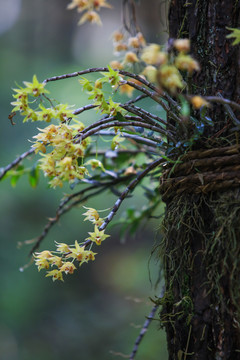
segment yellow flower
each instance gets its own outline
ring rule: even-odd
[[[98,253],[95,253],[89,250],[90,251],[85,251],[85,253],[84,260],[78,265],[82,265],[82,263],[87,262],[90,260],[93,261],[95,260],[95,255]]]
[[[142,73],[145,77],[146,76],[149,81],[153,83],[156,82],[157,76],[157,71],[156,67],[153,66],[153,65],[149,65],[145,67]]]
[[[195,69],[195,71],[199,71],[200,69],[199,63],[190,56],[182,53],[181,53],[176,57],[175,62],[175,66],[180,70],[189,72],[191,74]]]
[[[167,61],[167,54],[164,52],[160,51],[160,46],[156,44],[152,44],[144,48],[141,58],[146,64],[153,65],[161,65],[166,63]]]
[[[100,218],[97,220],[92,221],[94,225],[95,224],[98,228],[99,227],[104,223],[104,219]]]
[[[38,272],[39,271],[42,269],[49,269],[49,263],[47,259],[39,258],[37,259],[35,259],[35,264],[38,268]]]
[[[112,36],[114,41],[117,42],[119,42],[123,40],[124,36],[124,35],[123,33],[119,31],[115,31]]]
[[[110,64],[111,68],[120,70],[123,69],[123,65],[118,61],[114,60],[110,62]]]
[[[88,239],[94,242],[98,245],[100,245],[102,241],[104,241],[107,237],[111,236],[109,235],[104,234],[104,229],[103,231],[99,231],[98,227],[95,224],[94,231],[95,232],[89,232],[90,238]]]
[[[41,132],[34,136],[32,137],[35,138],[39,141],[44,142],[42,143],[46,144],[53,139],[56,135],[59,127],[52,124],[47,127],[43,129],[38,128],[38,130]]]
[[[53,257],[52,253],[49,251],[46,250],[38,253],[34,253],[35,263],[36,266],[38,266],[38,271],[40,271],[42,269],[48,269],[49,267],[49,263]]]
[[[136,35],[136,37],[130,37],[128,41],[128,45],[131,47],[135,48],[139,48],[141,44],[140,43],[139,39]]]
[[[35,257],[39,259],[48,259],[52,257],[53,256],[51,252],[47,250],[43,251],[38,253],[37,251],[34,255]]]
[[[44,154],[46,153],[46,149],[45,145],[41,144],[43,143],[37,142],[31,146],[33,147],[32,148],[36,149],[34,150],[36,154],[40,151]]]
[[[54,281],[59,280],[63,281],[62,271],[55,269],[57,270],[54,270],[48,271],[46,277],[52,276],[52,280]]]
[[[89,8],[89,0],[72,0],[72,1],[67,7],[67,9],[75,9],[73,8],[77,7],[78,12],[82,12],[84,10]]]
[[[56,250],[61,253],[68,253],[70,250],[69,246],[67,244],[63,243],[59,243],[55,242],[57,244],[57,248]]]
[[[49,260],[51,264],[52,265],[56,265],[59,269],[62,265],[62,258],[58,256],[54,256]]]
[[[80,25],[88,21],[88,22],[92,23],[95,23],[99,25],[102,25],[102,23],[99,15],[94,11],[87,11],[80,19],[78,23]]]
[[[86,212],[82,214],[86,216],[84,220],[84,221],[88,220],[92,222],[97,221],[99,219],[99,215],[97,211],[98,210],[96,210],[93,208],[88,208],[83,206],[86,210],[87,208],[87,212]]]
[[[65,256],[68,258],[72,257],[73,258],[79,260],[77,261],[81,261],[84,260],[85,250],[85,246],[80,246],[78,242],[77,241],[76,239],[75,244],[75,248],[72,248],[70,249],[71,253]]]
[[[135,63],[139,61],[138,57],[137,56],[134,52],[128,51],[130,52],[127,52],[124,59],[124,63]]]
[[[27,93],[31,93],[34,97],[38,97],[40,95],[44,93],[49,93],[48,91],[44,89],[45,83],[39,83],[37,79],[36,75],[33,76],[33,81],[32,83],[24,81],[25,82],[23,82],[26,87],[25,91],[27,91]]]
[[[193,96],[190,101],[191,101],[192,106],[196,109],[200,109],[203,106],[210,106],[210,104],[203,98],[202,97],[197,95],[198,96]]]
[[[96,159],[92,159],[88,161],[83,165],[91,165],[92,170],[97,169],[95,168],[99,167],[103,170],[101,171],[105,171],[105,167],[104,169],[102,162]]]
[[[60,167],[62,172],[69,171],[73,169],[72,162],[72,158],[70,157],[64,157],[60,162],[59,160],[58,166]]]
[[[142,33],[140,32],[138,32],[137,35],[136,35],[139,41],[139,43],[143,46],[147,45],[146,44],[145,38],[144,37]]]
[[[178,70],[175,66],[171,65],[163,65],[159,70],[157,76],[157,78],[159,82],[159,84],[171,92],[171,93],[175,93],[177,89],[182,89],[184,85],[183,86],[182,78]]]
[[[75,265],[71,262],[66,262],[61,266],[60,271],[65,272],[66,274],[70,273],[68,274],[73,274],[74,270],[76,269]]]
[[[128,48],[126,44],[122,43],[118,43],[114,48],[114,51],[117,52],[126,51]]]
[[[55,162],[51,156],[51,154],[46,154],[48,155],[44,155],[39,161],[40,163],[40,167],[42,171],[43,171],[45,176],[54,176],[56,175],[55,166]]]
[[[184,52],[185,53],[190,51],[190,40],[185,38],[186,39],[179,39],[175,40],[173,44],[174,48],[180,52]]]
[[[93,7],[97,10],[98,10],[102,7],[111,8],[113,7],[105,1],[107,0],[93,0]]]
[[[56,188],[58,185],[61,189],[63,187],[63,183],[58,177],[54,177],[53,179],[49,181],[49,185],[53,188]]]
[[[100,79],[97,79],[95,82],[94,87],[100,89],[102,89],[102,81],[101,83]]]

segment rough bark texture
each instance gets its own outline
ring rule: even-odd
[[[172,0],[170,4],[169,13],[169,32],[170,38],[186,37],[190,38],[192,46],[192,53],[201,65],[201,72],[195,75],[193,81],[193,93],[205,95],[216,95],[220,92],[224,97],[238,101],[240,94],[240,68],[239,47],[235,47],[231,46],[232,40],[226,39],[226,35],[230,33],[227,27],[239,27],[240,23],[239,15],[240,7],[239,0],[194,0],[190,1],[182,0]],[[219,106],[212,111],[212,116],[215,121],[214,129],[209,129],[214,135],[218,131],[222,131],[227,122],[223,115],[223,108]]]
[[[239,284],[240,274],[240,227],[239,222],[240,208],[240,188],[223,191],[217,191],[206,194],[194,194],[190,192],[166,201],[167,207],[165,222],[166,235],[164,245],[164,253],[166,284],[166,292],[161,318],[167,332],[167,337],[170,360],[192,359],[196,360],[221,359],[240,359],[240,307]],[[220,92],[223,97],[239,102],[240,90],[240,68],[239,47],[231,47],[232,40],[227,40],[226,35],[230,32],[226,28],[240,27],[240,0],[194,0],[190,1],[182,0],[171,0],[169,11],[169,24],[170,38],[189,37],[191,41],[192,53],[201,64],[201,72],[195,75],[192,80],[192,93],[206,95],[216,95]],[[213,106],[209,113],[215,125],[205,130],[204,137],[198,146],[202,147],[207,141],[213,148],[216,143],[208,141],[216,139],[221,144],[220,138],[226,139],[226,143],[231,137],[231,144],[237,143],[230,130],[233,125],[228,113],[224,112],[224,106]]]

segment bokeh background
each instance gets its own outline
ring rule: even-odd
[[[160,241],[159,229],[159,220],[151,220],[133,236],[126,236],[124,242],[119,239],[119,228],[111,229],[111,238],[99,249],[96,261],[83,267],[74,276],[68,276],[65,282],[53,282],[31,266],[21,273],[18,269],[29,262],[28,253],[31,247],[25,246],[19,248],[18,243],[39,236],[48,218],[54,216],[56,208],[62,196],[62,190],[48,190],[46,179],[42,175],[37,189],[31,188],[26,177],[21,178],[16,187],[12,187],[8,178],[0,183],[0,239],[1,243],[0,264],[0,358],[4,360],[57,360],[77,359],[90,360],[94,359],[103,360],[118,358],[131,353],[133,345],[145,320],[153,305],[149,298],[157,296],[160,290],[154,286],[158,276],[160,265],[153,256],[150,260],[150,253],[156,241]],[[22,124],[20,117],[13,118],[17,125],[11,126],[8,116],[11,111],[12,88],[26,80],[31,81],[33,74],[37,74],[39,80],[52,76],[71,72],[92,66],[105,66],[113,57],[111,34],[121,25],[120,0],[112,0],[113,10],[103,9],[101,15],[104,26],[99,27],[88,24],[78,27],[79,14],[74,11],[66,11],[68,0],[0,0],[0,107],[1,111],[0,152],[0,168],[6,165],[30,147],[29,139],[37,133],[37,129],[41,124]],[[163,1],[153,0],[141,0],[137,15],[143,32],[149,42],[164,42],[165,33],[166,5],[160,6]],[[66,214],[45,239],[41,249],[53,249],[53,241],[71,242],[84,236],[89,229],[82,221],[83,208],[77,208]],[[136,359],[143,360],[167,359],[165,336],[158,321],[154,319],[141,345]],[[57,100],[80,106],[86,104],[86,97],[82,94],[77,78],[48,85]],[[97,208],[110,207],[116,199],[109,194],[103,198],[91,200],[88,204]],[[141,195],[141,191],[136,191],[134,197],[129,200],[127,205],[139,207],[144,206],[144,199]],[[85,121],[90,121],[91,115],[87,115]],[[24,163],[31,165],[31,158]]]

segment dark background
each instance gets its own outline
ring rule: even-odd
[[[32,189],[25,177],[21,178],[15,188],[11,187],[9,179],[0,182],[0,222],[1,236],[0,271],[1,290],[0,297],[0,344],[1,360],[24,360],[111,359],[116,357],[112,353],[130,354],[135,340],[145,319],[153,305],[148,298],[158,296],[159,290],[154,288],[160,264],[153,257],[149,263],[150,253],[155,241],[159,241],[160,237],[157,231],[159,225],[158,221],[151,221],[135,236],[127,236],[125,244],[120,241],[117,229],[111,229],[111,236],[98,251],[98,255],[95,262],[84,266],[72,276],[68,276],[64,283],[52,281],[32,265],[23,272],[18,269],[30,261],[28,254],[30,247],[26,246],[18,247],[18,242],[31,239],[39,235],[49,217],[53,217],[57,206],[63,194],[63,190],[48,190],[46,179],[42,175],[37,189]],[[46,77],[67,73],[93,66],[104,66],[113,59],[111,35],[120,25],[120,1],[112,1],[114,10],[105,9],[101,12],[104,27],[87,24],[78,28],[77,23],[80,16],[76,11],[66,11],[67,0],[0,0],[0,97],[1,119],[0,146],[0,167],[5,166],[17,156],[30,148],[29,139],[38,132],[36,128],[42,125],[38,123],[21,123],[20,117],[13,118],[17,125],[11,126],[8,116],[11,111],[12,89],[23,81],[31,81],[34,73],[41,81]],[[75,239],[85,238],[88,228],[82,217],[83,208],[76,208],[62,218],[59,224],[50,232],[41,248],[54,249],[53,241],[73,243]],[[141,6],[138,15],[143,32],[149,42],[162,42],[164,35],[162,21],[166,17],[165,6],[160,8],[160,1],[141,1]],[[142,360],[166,359],[165,334],[159,327],[159,321],[153,321],[136,358]],[[78,106],[86,105],[86,97],[82,94],[78,81],[73,79],[48,85],[57,100]],[[141,191],[137,190],[134,197],[127,203],[139,207],[144,206],[144,199],[141,195]],[[102,209],[103,198],[91,200],[87,205]],[[104,200],[104,208],[111,207],[115,199],[109,194]],[[31,164],[31,159],[24,161],[26,165]],[[91,121],[90,113],[84,121]]]

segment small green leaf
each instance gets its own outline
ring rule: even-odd
[[[126,120],[123,115],[119,112],[117,112],[116,117],[117,120],[120,121],[125,121]]]
[[[226,38],[235,38],[235,39],[232,44],[233,45],[238,45],[240,42],[240,29],[235,28],[231,28],[227,27],[227,29],[232,31],[228,36],[227,34]]]
[[[181,105],[181,115],[184,117],[189,117],[190,113],[190,107],[188,101],[182,96],[178,96],[180,97]]]
[[[13,175],[11,178],[10,182],[12,187],[15,187],[17,182],[20,177],[20,175]]]
[[[37,185],[39,180],[39,172],[37,167],[35,166],[34,165],[29,174],[29,182],[31,186],[31,187],[36,188]]]

